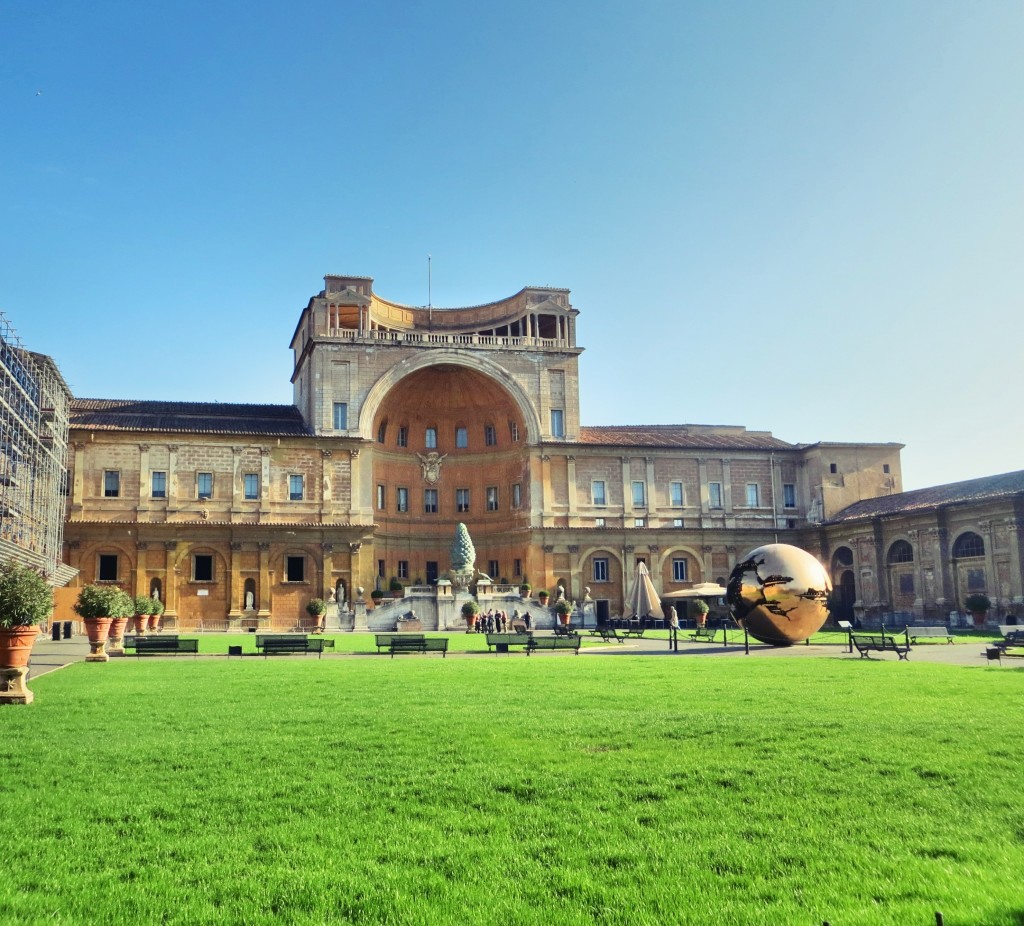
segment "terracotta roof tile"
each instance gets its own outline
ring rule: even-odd
[[[910,513],[953,504],[984,501],[1024,493],[1024,470],[1009,473],[920,489],[856,502],[839,512],[825,523],[831,524],[881,516]]]
[[[775,438],[770,432],[751,432],[741,427],[697,425],[629,425],[625,426],[581,426],[578,444],[625,447],[634,446],[694,449],[753,450],[795,449],[794,445]]]
[[[304,436],[310,434],[297,408],[290,405],[266,405],[223,403],[173,402],[139,400],[91,399],[75,399],[71,403],[70,427],[103,430],[119,430],[268,435],[275,436]]]

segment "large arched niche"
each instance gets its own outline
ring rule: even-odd
[[[476,355],[470,358],[454,351],[430,350],[429,355],[409,359],[398,364],[381,377],[371,388],[363,404],[359,425],[360,434],[366,440],[376,440],[382,422],[389,428],[398,426],[398,410],[402,408],[412,427],[410,412],[420,409],[429,410],[436,418],[439,411],[453,410],[461,406],[471,409],[485,409],[484,403],[491,401],[490,409],[495,418],[501,410],[520,425],[526,444],[535,445],[540,441],[540,424],[531,400],[519,384],[509,373],[489,359]],[[508,421],[503,418],[495,423],[507,429]],[[411,407],[403,404],[410,399],[414,402]]]

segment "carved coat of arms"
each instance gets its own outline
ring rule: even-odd
[[[447,454],[441,454],[433,451],[425,455],[417,453],[422,469],[423,479],[429,485],[433,485],[437,483],[440,477],[441,462],[446,458]]]

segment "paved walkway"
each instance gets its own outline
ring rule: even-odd
[[[678,652],[669,651],[667,639],[632,639],[620,644],[613,643],[599,646],[588,645],[581,649],[581,654],[588,656],[625,656],[632,655],[710,658],[744,656],[743,644],[717,645],[695,644],[681,636]],[[89,650],[87,639],[82,635],[66,640],[52,641],[49,636],[40,635],[33,649],[30,676],[34,678],[76,662],[83,661]],[[942,643],[926,643],[912,647],[909,661],[980,667],[988,664],[983,643],[946,644]],[[861,659],[858,653],[849,654],[843,645],[797,645],[790,647],[774,647],[751,643],[750,658],[820,658]],[[1005,658],[1000,665],[1005,669],[1024,668],[1024,658]],[[872,654],[872,659],[898,661],[895,653]],[[468,654],[448,653],[449,656],[488,654]]]

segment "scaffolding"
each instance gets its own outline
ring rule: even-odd
[[[71,393],[52,359],[25,349],[4,312],[0,312],[0,559],[12,558],[42,570],[54,585],[63,585],[75,572],[61,562],[62,552]]]

